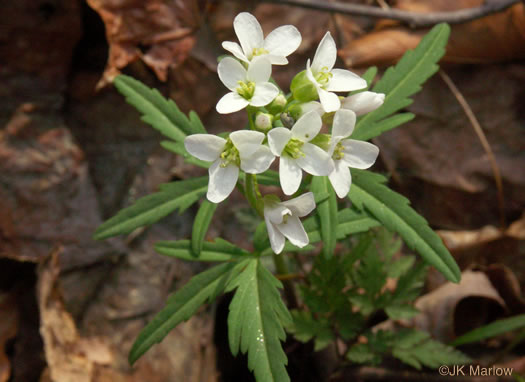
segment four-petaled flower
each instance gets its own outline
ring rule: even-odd
[[[311,111],[300,117],[290,130],[283,127],[278,127],[271,130],[268,134],[268,143],[273,154],[280,157],[279,170],[280,183],[284,193],[287,195],[291,195],[297,191],[300,185],[302,177],[302,169],[308,173],[318,176],[326,176],[330,174],[334,167],[327,152],[323,150],[319,147],[309,142],[316,137],[322,126],[321,118],[317,112]]]
[[[334,170],[329,174],[329,179],[335,191],[339,198],[343,198],[348,194],[351,184],[351,178],[350,167],[360,169],[366,169],[372,166],[377,158],[379,151],[378,147],[368,142],[350,139],[344,139],[352,134],[355,125],[356,115],[353,111],[341,109],[335,113],[332,129],[332,134],[330,142],[330,147],[328,151],[334,165]]]
[[[219,62],[218,69],[218,74],[220,79],[223,83],[231,92],[223,96],[216,105],[216,109],[219,113],[224,114],[235,112],[240,110],[249,105],[260,107],[269,104],[279,93],[278,87],[268,81],[271,75],[271,63],[265,58],[259,58],[250,62],[247,71],[240,62],[230,57],[226,57]]]
[[[340,108],[341,103],[337,95],[331,92],[347,91],[346,92],[364,88],[368,85],[365,80],[350,71],[342,69],[333,69],[337,56],[337,51],[335,43],[330,33],[331,32],[327,32],[320,43],[317,49],[311,65],[309,59],[307,62],[306,73],[308,79],[315,85],[321,103],[326,113],[336,111]]]
[[[264,202],[264,217],[269,237],[272,250],[277,254],[281,253],[284,247],[285,241],[285,237],[294,245],[301,248],[305,246],[309,243],[309,239],[299,218],[308,215],[315,207],[314,197],[312,192],[308,192],[296,198],[282,202],[274,195],[266,196]]]
[[[230,133],[228,139],[208,134],[196,134],[188,136],[184,142],[186,150],[196,158],[206,161],[213,162],[209,169],[209,181],[207,195],[208,200],[214,203],[222,202],[233,190],[237,182],[240,168],[247,173],[256,174],[264,172],[269,168],[275,157],[267,146],[261,144],[266,136],[260,132],[243,130]]]
[[[234,42],[226,41],[222,43],[223,48],[231,53],[240,60],[249,63],[254,57],[263,56],[269,60],[271,64],[280,65],[284,65],[288,63],[287,56],[294,52],[299,46],[302,40],[300,32],[294,26],[290,25],[282,26],[272,31],[265,39],[260,24],[254,16],[247,12],[243,12],[236,16],[234,23],[234,28],[239,41],[240,45]]]

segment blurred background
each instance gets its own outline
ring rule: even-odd
[[[204,173],[159,147],[160,134],[140,121],[140,116],[110,84],[119,72],[131,75],[171,97],[185,113],[195,109],[211,133],[237,129],[246,124],[242,112],[220,117],[215,110],[216,101],[226,92],[216,74],[217,56],[224,54],[220,41],[235,41],[232,20],[241,10],[254,13],[266,34],[281,24],[293,24],[302,32],[303,42],[286,67],[274,67],[274,78],[286,90],[293,75],[302,70],[327,30],[335,37],[339,50],[339,65],[361,74],[373,64],[383,70],[416,45],[429,28],[414,28],[402,22],[285,5],[239,0],[4,0],[0,2],[0,270],[0,382],[237,381],[252,381],[243,359],[232,359],[227,345],[226,328],[227,300],[208,308],[170,333],[162,343],[152,348],[132,369],[127,363],[127,353],[140,328],[161,308],[168,293],[182,285],[204,266],[165,258],[153,252],[154,241],[183,238],[189,235],[195,209],[171,217],[151,228],[126,237],[96,243],[91,237],[97,225],[136,199],[156,190],[159,184]],[[413,121],[374,140],[382,151],[373,169],[390,175],[390,186],[409,198],[414,206],[440,234],[462,268],[482,276],[457,295],[481,298],[436,327],[462,332],[502,316],[525,313],[525,46],[525,4],[518,1],[502,11],[469,22],[454,25],[441,72],[428,81],[408,109],[417,115]],[[326,354],[314,354],[312,346],[288,341],[285,345],[293,381],[356,380],[356,369],[334,375]],[[208,237],[220,236],[248,249],[254,224],[238,194],[218,209]],[[483,1],[376,0],[341,1],[385,10],[400,9],[428,15],[483,5]],[[382,377],[375,371],[358,375],[363,380],[400,380],[387,364]],[[504,360],[525,373],[525,355]],[[432,272],[426,284],[429,292],[445,281]]]

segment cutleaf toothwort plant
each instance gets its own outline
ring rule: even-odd
[[[161,143],[164,148],[185,157],[187,162],[208,169],[209,176],[177,181],[162,185],[158,192],[138,200],[101,225],[95,233],[96,240],[131,233],[134,229],[152,224],[176,210],[180,213],[204,197],[194,221],[191,240],[159,242],[155,247],[159,253],[187,260],[215,263],[213,267],[195,276],[169,298],[165,306],[141,332],[130,352],[130,362],[134,362],[179,323],[190,318],[201,306],[225,292],[234,292],[228,319],[230,349],[235,354],[248,352],[248,365],[259,381],[290,381],[286,370],[287,358],[282,348],[286,327],[295,334],[301,333],[300,322],[329,323],[336,314],[340,323],[360,312],[365,315],[376,309],[388,309],[389,314],[413,313],[413,309],[398,305],[416,296],[411,292],[391,299],[392,307],[376,295],[382,287],[381,261],[371,255],[359,259],[353,255],[348,237],[381,226],[399,235],[410,248],[421,255],[426,263],[435,267],[449,280],[457,282],[460,276],[459,269],[440,239],[410,206],[408,200],[388,188],[384,177],[367,171],[377,159],[380,150],[368,140],[413,118],[413,114],[399,111],[411,103],[410,96],[419,91],[423,82],[436,72],[449,34],[449,27],[443,23],[432,29],[414,51],[410,51],[369,90],[377,70],[373,67],[361,77],[351,71],[336,67],[337,48],[333,38],[328,31],[318,46],[312,61],[308,60],[304,69],[292,79],[289,93],[277,86],[271,77],[273,66],[288,64],[288,58],[301,44],[301,35],[294,26],[280,26],[265,37],[257,20],[250,13],[241,13],[235,18],[234,27],[239,42],[224,42],[223,47],[234,56],[222,58],[218,65],[218,75],[227,90],[215,107],[222,114],[246,111],[249,122],[245,129],[215,135],[209,134],[195,113],[184,115],[172,101],[130,77],[120,75],[115,80],[116,87],[143,115],[142,119],[168,138]],[[203,241],[218,203],[224,202],[237,186],[261,221],[253,236],[253,250],[249,251],[218,238],[213,241]],[[282,283],[260,262],[264,256],[272,256],[277,274],[286,275],[290,266],[300,272],[290,252],[310,253],[316,257],[314,271],[321,274],[295,279],[286,276],[287,297],[302,289],[304,311],[290,314],[279,293]],[[324,280],[337,268],[351,272],[334,282],[327,282],[329,295],[337,298],[337,312],[329,314],[312,303],[317,282],[305,283],[308,278]],[[346,277],[355,278],[353,284],[367,293],[359,295],[344,293]],[[359,352],[360,347],[349,342],[347,360],[368,359]],[[281,186],[282,193],[268,194],[259,185]],[[403,347],[396,350],[399,358],[416,363]],[[412,292],[412,281],[403,281],[404,288]],[[361,330],[373,340],[379,335]],[[353,339],[348,328],[345,340]],[[334,254],[338,240],[341,249]],[[418,335],[420,343],[428,337]]]

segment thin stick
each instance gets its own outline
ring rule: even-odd
[[[504,198],[502,181],[499,167],[491,147],[477,119],[465,98],[448,75],[441,69],[439,73],[441,77],[453,94],[463,109],[471,124],[480,141],[482,146],[488,157],[492,170],[497,189],[499,213],[500,215],[500,224],[502,229],[505,229],[506,223],[504,208]]]
[[[264,2],[295,6],[317,10],[345,14],[398,20],[407,24],[414,28],[419,27],[428,27],[443,22],[454,24],[462,23],[483,17],[493,13],[502,11],[517,3],[521,2],[521,0],[487,0],[481,5],[477,7],[462,9],[456,11],[446,12],[420,13],[407,11],[396,9],[384,9],[377,7],[350,3],[330,2],[315,0],[259,0]]]

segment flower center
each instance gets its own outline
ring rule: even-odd
[[[336,146],[333,153],[332,158],[335,160],[339,160],[343,159],[344,155],[344,151],[343,153],[344,148],[342,144],[342,143],[338,142]]]
[[[333,74],[329,71],[327,67],[323,67],[320,72],[316,73],[314,77],[317,82],[322,86],[326,86],[330,80],[333,76]]]
[[[301,150],[301,149],[304,144],[305,143],[295,138],[291,138],[286,145],[283,150],[283,154],[285,154],[290,157],[294,159],[297,159],[301,157],[304,157],[305,155]]]
[[[222,160],[220,166],[224,168],[228,166],[230,164],[235,164],[236,166],[240,166],[240,159],[239,152],[235,146],[234,145],[230,138],[228,138],[224,148],[220,156]]]
[[[255,89],[255,83],[251,81],[243,82],[245,81],[238,81],[239,86],[236,89],[237,93],[244,98],[248,100],[250,100],[253,96]]]
[[[269,51],[263,48],[253,48],[252,55],[253,56],[258,56],[266,54],[269,54]]]

